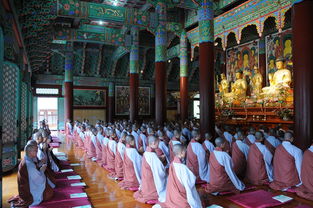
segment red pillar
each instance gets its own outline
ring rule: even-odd
[[[313,29],[312,21],[313,17],[313,0],[303,0],[303,1],[295,4],[292,11],[293,47],[294,78],[294,94],[295,116],[295,142],[297,146],[304,150],[312,144],[313,132],[313,63],[312,59],[313,55],[312,49],[313,45],[312,39]]]
[[[65,94],[64,94],[65,114],[65,121],[67,121],[67,119],[71,119],[69,120],[73,121],[73,82],[64,82],[64,88]]]
[[[180,77],[180,108],[181,120],[184,121],[188,118],[188,77]]]
[[[137,120],[138,112],[138,103],[139,85],[139,77],[138,73],[130,73],[130,121],[133,122]]]
[[[166,64],[163,60],[162,62],[156,62],[155,65],[155,91],[155,102],[156,100],[155,109],[156,123],[159,125],[163,125],[166,119],[166,82],[167,84],[166,75]]]
[[[200,130],[202,137],[207,131],[214,135],[215,123],[215,102],[214,95],[215,97],[214,90],[214,46],[213,42],[204,42],[199,44],[199,54],[200,52],[199,61],[199,73],[200,105]]]

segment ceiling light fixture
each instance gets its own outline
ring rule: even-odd
[[[104,25],[104,22],[103,21],[99,21],[98,24],[100,25]]]
[[[113,6],[117,6],[118,2],[117,4],[117,1],[114,1],[113,4]]]

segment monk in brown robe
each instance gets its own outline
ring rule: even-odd
[[[215,141],[216,147],[214,151],[210,155],[209,165],[210,167],[210,175],[209,184],[206,184],[205,191],[214,195],[216,195],[220,192],[228,192],[228,191],[236,193],[245,189],[245,185],[241,182],[234,172],[233,167],[232,160],[228,153],[224,151],[226,147],[228,142],[224,139],[219,137]]]
[[[264,138],[263,133],[259,131],[255,133],[255,143],[251,144],[248,156],[246,178],[249,183],[256,185],[261,185],[266,184],[272,181],[273,179],[273,175],[272,160],[273,156],[267,148],[263,143],[264,142]]]
[[[306,199],[311,200],[313,201],[313,175],[312,177],[313,169],[313,142],[309,149],[304,152],[301,170],[301,179],[303,184],[298,188],[296,190],[297,195]]]
[[[148,145],[142,159],[142,165],[141,169],[142,181],[140,188],[141,189],[134,193],[134,198],[138,201],[142,203],[155,204],[158,200],[162,202],[165,197],[165,194],[167,177],[166,170],[162,162],[158,157],[155,151],[158,147],[159,143],[159,139],[154,136],[148,136]]]
[[[34,206],[39,204],[43,201],[47,201],[53,197],[53,190],[50,186],[48,181],[44,173],[47,167],[45,164],[38,168],[37,159],[37,153],[38,149],[37,145],[26,145],[24,150],[26,154],[24,158],[21,162],[18,169],[18,186],[19,196],[9,200],[9,203],[13,202],[14,206],[19,207],[23,207]]]
[[[195,208],[202,208],[202,204],[199,195],[195,186],[196,178],[194,175],[183,162],[186,156],[186,147],[180,144],[173,145],[173,151],[175,155],[174,159],[170,166],[169,170],[169,174],[167,183],[166,192],[165,202],[154,205],[153,208],[184,208],[188,207]]]
[[[242,132],[240,131],[238,131],[235,138],[236,138],[236,141],[233,143],[232,148],[232,161],[234,166],[233,167],[234,171],[239,178],[242,179],[245,177],[246,168],[247,164],[247,160],[249,151],[249,146],[243,142],[244,138],[244,136]]]
[[[302,150],[291,144],[294,140],[293,136],[291,132],[286,132],[284,136],[284,140],[281,145],[276,148],[274,157],[273,161],[274,171],[274,181],[270,185],[271,188],[275,190],[286,190],[294,186],[299,186],[302,184],[301,179],[301,167],[303,154],[302,156]]]
[[[118,184],[122,189],[126,189],[134,191],[137,191],[140,185],[141,181],[141,170],[142,158],[135,147],[136,146],[135,141],[135,139],[133,135],[128,135],[126,138],[126,146],[124,154],[124,162],[123,160],[124,168],[124,177],[122,181]]]

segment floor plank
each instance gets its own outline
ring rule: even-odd
[[[142,208],[151,207],[150,205],[146,205],[135,201],[133,197],[133,192],[129,191],[121,190],[115,181],[112,180],[107,177],[107,171],[100,167],[96,162],[92,162],[91,160],[86,158],[85,152],[72,146],[70,142],[65,142],[60,146],[59,150],[67,153],[71,163],[80,163],[80,166],[73,167],[77,174],[82,176],[83,180],[87,185],[86,191],[94,207],[105,208]],[[198,190],[202,200],[207,207],[211,204],[217,204],[224,207],[237,208],[241,207],[227,200],[227,196],[212,196],[206,193],[199,186]],[[4,177],[3,184],[4,195],[3,198],[4,202],[3,207],[8,208],[9,206],[6,202],[7,199],[13,195],[17,194],[16,172]],[[258,187],[258,189],[263,189],[271,191],[275,193],[287,195],[295,199],[294,201],[285,205],[282,207],[289,208],[297,207],[299,205],[308,205],[313,207],[313,202],[297,197],[295,194],[282,192],[273,191],[266,187]]]

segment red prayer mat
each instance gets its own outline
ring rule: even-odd
[[[240,194],[239,194],[226,198],[237,204],[246,208],[262,208],[278,206],[284,204],[284,203],[278,201],[272,198],[273,197],[276,195],[272,193],[262,190],[258,190],[256,191]],[[284,202],[286,203],[290,202],[289,200],[288,202]]]

